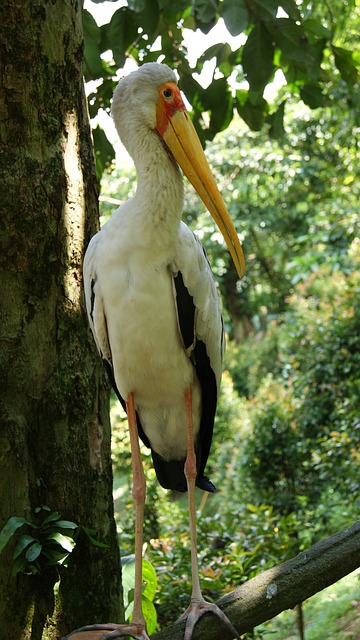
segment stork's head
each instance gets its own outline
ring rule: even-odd
[[[136,131],[143,136],[155,134],[160,137],[198,193],[220,229],[227,244],[240,278],[245,274],[245,262],[240,242],[208,164],[199,139],[187,112],[173,71],[166,64],[147,63],[121,80],[115,89],[112,105],[112,115],[121,140],[131,154],[132,132]]]

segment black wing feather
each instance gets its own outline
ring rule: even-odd
[[[179,327],[185,349],[193,348],[191,352],[190,359],[195,368],[202,389],[202,413],[199,434],[195,445],[197,461],[197,477],[196,484],[202,489],[213,493],[216,489],[209,479],[204,476],[204,472],[210,449],[212,437],[217,401],[217,386],[215,374],[210,365],[210,360],[207,354],[205,343],[195,337],[195,313],[196,309],[193,299],[184,283],[182,275],[180,271],[174,279]],[[160,484],[166,488],[182,491],[187,490],[184,468],[185,460],[165,462],[158,454],[152,452],[155,468]]]
[[[206,345],[200,340],[196,339],[195,332],[195,313],[196,309],[193,299],[185,285],[180,271],[174,279],[179,326],[185,350],[191,349],[190,359],[195,368],[202,389],[202,414],[198,438],[195,445],[197,462],[197,474],[196,485],[205,491],[212,492],[217,490],[208,478],[204,476],[204,472],[210,449],[212,437],[217,401],[217,387],[215,375],[210,365],[210,360],[206,351]],[[165,461],[159,454],[152,450],[152,456],[155,470],[159,482],[164,488],[181,492],[187,492],[187,484],[184,471],[185,459]],[[112,364],[108,359],[101,357],[111,384],[124,410],[126,411],[126,404],[117,387]],[[136,414],[139,437],[147,447],[151,448],[150,443],[142,427],[138,414]],[[94,279],[91,283],[91,305],[90,316],[93,321],[93,310],[95,302]]]

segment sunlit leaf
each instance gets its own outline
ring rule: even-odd
[[[60,533],[60,532],[57,532],[53,533],[49,534],[51,535],[46,536],[46,540],[52,542],[54,542],[59,545],[68,552],[72,552],[74,548],[75,544],[74,540],[71,538]]]
[[[143,589],[143,595],[151,601],[153,600],[156,592],[157,586],[157,579],[156,572],[153,566],[150,562],[143,558],[142,565],[142,571],[143,581],[145,585]]]
[[[147,598],[146,596],[142,595],[142,608],[143,614],[145,618],[147,630],[150,635],[157,629],[157,613],[154,605],[152,601]],[[134,603],[132,598],[129,603],[125,609],[125,619],[131,621],[132,618]]]

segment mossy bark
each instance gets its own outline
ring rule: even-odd
[[[24,516],[33,520],[35,507],[46,505],[63,516],[96,531],[97,538],[109,545],[107,550],[94,547],[81,537],[66,569],[45,569],[41,576],[11,576],[13,541],[0,556],[0,605],[1,637],[11,640],[54,638],[86,623],[120,620],[122,615],[120,563],[113,513],[108,405],[101,367],[88,330],[83,305],[81,265],[84,251],[97,226],[97,182],[82,77],[83,40],[82,31],[82,3],[76,0],[32,0],[2,0],[0,14],[0,161],[1,181],[0,274],[1,290],[0,315],[0,530],[11,515]],[[54,596],[54,585],[60,578],[60,587]]]

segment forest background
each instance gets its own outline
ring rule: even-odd
[[[190,71],[185,43],[192,43],[180,28],[169,45],[180,76],[180,84],[193,108],[192,115],[203,140],[207,139],[207,155],[244,246],[248,274],[240,284],[221,237],[191,189],[187,189],[184,219],[202,240],[221,289],[228,336],[225,374],[208,472],[220,490],[217,495],[199,501],[203,577],[211,598],[219,598],[225,583],[228,591],[260,570],[291,557],[323,537],[351,524],[357,519],[360,460],[359,323],[358,305],[360,249],[359,234],[359,126],[356,65],[359,61],[355,47],[359,16],[358,7],[349,2],[345,18],[341,5],[323,5],[320,12],[312,3],[298,3],[296,10],[301,14],[309,50],[293,46],[301,35],[297,28],[282,32],[278,64],[264,69],[266,39],[240,49],[243,63],[228,43],[218,42],[203,51]],[[147,559],[158,569],[160,592],[157,605],[159,619],[175,618],[185,606],[190,574],[186,512],[181,501],[172,502],[157,484],[148,452],[144,448],[151,499],[147,507]],[[129,451],[123,415],[113,399],[112,422],[116,435],[114,444],[116,512],[123,548],[133,549]],[[135,193],[137,176],[120,148],[115,168],[109,165],[111,150],[98,129],[97,166],[102,173],[101,214],[104,223],[114,207]],[[181,25],[210,31],[217,18],[215,6],[196,4]],[[222,15],[232,36],[239,32],[240,3],[224,3]],[[139,53],[140,61],[172,60],[161,39]],[[330,58],[319,73],[316,61],[331,30],[334,66],[330,72]],[[283,15],[276,3],[257,3],[262,14]],[[89,96],[93,115],[99,106],[99,91]],[[175,510],[182,535],[172,536]],[[146,15],[146,3],[135,3],[132,8]],[[205,65],[213,69],[203,82]],[[355,65],[345,71],[343,60]],[[250,35],[256,41],[255,25]],[[115,28],[116,14],[109,26]],[[271,79],[274,83],[262,91]]]
[[[187,189],[184,219],[202,239],[222,294],[228,342],[223,383],[208,474],[220,491],[212,497],[198,495],[200,557],[205,594],[210,600],[352,523],[358,518],[360,481],[359,300],[360,235],[359,230],[359,4],[355,0],[327,3],[263,0],[184,1],[146,0],[95,4],[114,8],[111,19],[99,26],[90,11],[71,1],[49,18],[50,4],[40,2],[20,9],[24,27],[17,45],[18,62],[28,60],[31,25],[45,24],[40,43],[58,71],[38,82],[44,59],[36,48],[28,75],[33,99],[25,118],[21,109],[11,111],[8,186],[3,191],[4,228],[12,231],[1,235],[4,295],[8,307],[3,325],[2,378],[3,459],[1,525],[11,516],[13,528],[2,536],[7,559],[0,567],[0,611],[7,639],[52,639],[90,619],[120,617],[119,580],[114,568],[120,539],[126,614],[131,610],[131,554],[133,549],[130,456],[125,419],[113,397],[111,403],[116,533],[112,526],[111,477],[106,398],[108,392],[86,324],[81,301],[81,257],[97,226],[96,189],[78,70],[84,71],[93,132],[102,221],[137,188],[135,175],[128,163],[114,165],[114,148],[99,125],[98,112],[108,112],[112,93],[125,64],[161,60],[176,68],[194,122],[243,245],[247,264],[246,278],[239,282],[220,237],[191,189]],[[187,512],[182,500],[159,489],[147,453],[144,449],[148,491],[145,532],[149,632],[175,618],[187,605],[190,577]],[[66,170],[70,145],[80,151],[84,192],[70,202],[70,221],[62,227],[72,186],[55,154],[44,171],[58,133]],[[231,35],[242,39],[212,44],[190,65],[184,29],[207,34],[222,19]],[[7,63],[1,66],[2,83],[18,108],[21,82],[13,80]],[[18,32],[11,1],[3,19],[9,34]],[[76,110],[79,135],[59,109],[69,105]],[[18,175],[13,161],[25,138],[28,147]],[[202,86],[197,75],[210,66],[210,84]],[[48,27],[49,23],[70,32],[63,40]],[[72,65],[63,66],[61,44],[66,43],[64,57],[72,55]],[[252,632],[257,635],[275,631],[268,626]],[[3,62],[15,50],[7,42]],[[36,126],[32,126],[32,105],[36,105]],[[15,576],[7,580],[15,556]],[[86,233],[77,236],[79,219]],[[85,46],[82,66],[82,23]],[[39,145],[40,131],[48,136]],[[40,87],[46,97],[33,94]],[[24,525],[26,534],[15,538]],[[301,634],[301,610],[297,610]]]

